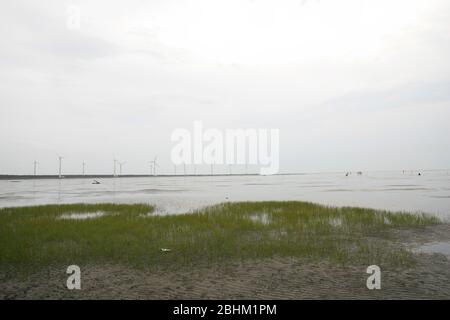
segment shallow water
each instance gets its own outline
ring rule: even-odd
[[[450,258],[450,242],[431,242],[433,243],[429,243],[425,244],[417,249],[416,251],[426,253],[440,253]]]
[[[0,207],[19,206],[56,203],[94,203],[101,202],[134,203],[138,202],[155,204],[158,208],[159,214],[173,214],[182,213],[208,205],[228,201],[297,200],[308,201],[337,206],[354,206],[401,211],[426,212],[450,219],[450,176],[448,171],[424,171],[420,177],[417,173],[387,172],[366,172],[360,176],[353,174],[347,177],[342,173],[329,173],[265,176],[250,176],[158,177],[118,178],[97,179],[102,183],[98,185],[91,184],[92,179],[51,179],[11,181],[0,180]]]
[[[84,220],[88,219],[97,218],[104,216],[106,213],[102,211],[97,211],[95,212],[76,212],[72,213],[64,214],[59,217],[60,219],[79,220]]]
[[[256,223],[260,223],[264,225],[267,225],[271,223],[271,220],[268,214],[266,213],[257,213],[259,214],[254,214],[249,216],[249,219],[254,222]]]

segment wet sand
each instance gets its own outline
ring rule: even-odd
[[[446,258],[438,254],[421,256],[417,265],[411,268],[382,270],[382,290],[368,290],[366,286],[366,266],[335,266],[326,262],[316,263],[284,258],[231,263],[165,272],[164,271],[148,272],[134,270],[124,266],[107,265],[82,266],[82,289],[69,291],[65,286],[66,276],[63,270],[52,270],[33,275],[27,279],[1,279],[0,299],[450,299],[450,263]]]
[[[64,268],[53,269],[35,274],[27,278],[9,278],[4,274],[0,274],[0,299],[7,299],[450,299],[450,258],[440,253],[416,253],[416,264],[410,266],[385,269],[382,265],[381,290],[368,290],[366,286],[367,274],[365,265],[338,266],[325,261],[309,261],[296,258],[274,258],[261,260],[218,263],[185,267],[175,270],[142,271],[119,265],[81,265],[82,275],[81,281],[82,289],[70,291],[65,286],[67,276]],[[428,242],[450,240],[450,224],[396,231],[393,243],[397,245],[405,245],[413,250]]]

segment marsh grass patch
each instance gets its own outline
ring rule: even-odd
[[[422,214],[399,213],[351,207],[335,208],[304,202],[289,201],[285,202],[253,202],[225,203],[204,208],[183,215],[151,215],[155,207],[145,204],[80,204],[9,208],[0,209],[0,270],[34,270],[52,265],[65,266],[75,263],[112,263],[148,269],[155,268],[178,268],[201,264],[218,263],[222,261],[269,258],[274,257],[292,257],[316,260],[324,260],[340,264],[374,264],[394,266],[414,263],[414,255],[403,247],[388,241],[390,232],[397,228],[409,228],[440,223],[439,219]],[[79,219],[62,219],[60,217],[74,212],[94,214],[101,212],[106,213],[99,218]],[[160,248],[167,248],[171,250],[170,254],[162,254]]]

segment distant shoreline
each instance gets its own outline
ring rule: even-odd
[[[152,177],[156,178],[161,177],[197,177],[220,176],[256,176],[260,174],[213,174],[215,175],[207,174],[200,174],[194,175],[190,174],[182,175],[166,175],[168,174],[160,175],[151,175],[139,174],[119,175],[115,176],[110,174],[108,175],[75,175],[65,175],[60,178],[58,175],[0,175],[0,180],[28,180],[51,179],[84,179],[82,178],[91,179],[119,178],[131,178]]]
[[[117,175],[115,176],[111,174],[88,174],[84,175],[80,174],[73,174],[63,175],[61,179],[81,179],[83,178],[90,179],[121,178],[162,177],[203,177],[218,176],[216,177],[225,176],[261,176],[257,173],[248,173],[250,174],[241,173],[231,174],[225,173],[212,174],[160,174],[156,175],[146,174],[135,174]],[[0,180],[19,180],[60,179],[58,175],[16,175],[0,174]],[[421,170],[417,169],[399,170],[392,169],[390,170],[370,170],[362,171],[363,173],[376,172],[405,172],[403,174],[421,172],[430,172],[445,171],[449,174],[450,169],[423,169]],[[314,174],[339,174],[349,172],[358,172],[356,171],[325,171],[323,172],[301,172],[281,173],[273,174],[276,176],[305,175]]]

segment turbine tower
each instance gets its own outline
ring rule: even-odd
[[[113,163],[114,163],[113,170],[113,175],[114,177],[117,176],[116,172],[116,168],[117,160],[114,156]]]
[[[34,164],[34,168],[33,173],[35,177],[37,173],[37,168],[38,162],[35,160],[33,164]]]
[[[155,156],[154,160],[150,161],[149,161],[151,168],[150,174],[154,174],[152,175],[156,176],[156,167],[158,167],[159,166],[157,162],[157,156]]]
[[[122,166],[126,164],[126,162],[119,162],[119,173],[120,177],[122,174]]]
[[[186,176],[186,165],[184,162],[183,165],[184,176]]]
[[[62,178],[62,161],[63,157],[59,155],[58,154],[59,164],[59,175],[58,173],[59,178]]]
[[[85,168],[86,164],[84,160],[82,163],[82,175],[85,176]]]
[[[153,175],[153,161],[148,161],[148,163],[150,166],[150,173],[149,174],[150,176]]]

